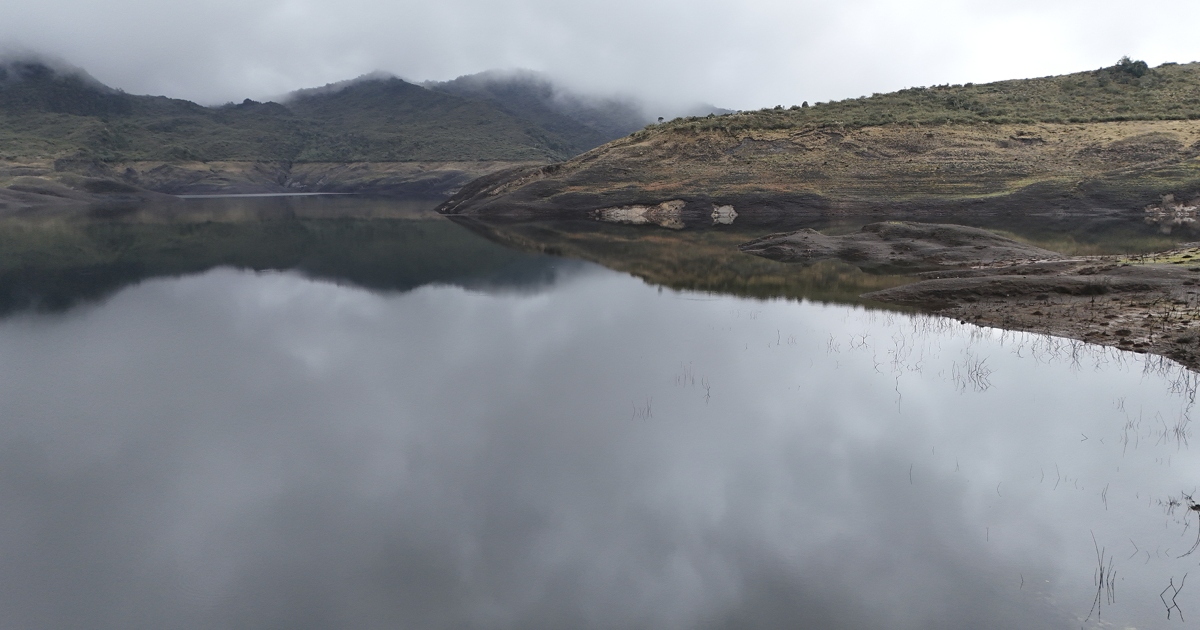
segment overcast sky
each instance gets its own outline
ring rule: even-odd
[[[349,0],[105,0],[8,0],[0,12],[0,48],[40,52],[82,67],[107,84],[135,93],[162,94],[212,104],[249,97],[259,99],[381,70],[412,80],[441,80],[494,68],[525,68],[542,71],[580,91],[634,95],[666,107],[703,101],[738,109],[845,98],[917,85],[974,82],[1058,74],[1110,65],[1125,54],[1152,64],[1200,59],[1200,43],[1186,25],[1200,23],[1200,3],[1190,0],[904,0]]]

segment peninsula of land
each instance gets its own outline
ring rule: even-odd
[[[1140,209],[1166,193],[1182,197],[1200,191],[1200,63],[1154,67],[1127,60],[1106,69],[1069,75],[994,83],[935,86],[834,102],[714,116],[682,118],[652,126],[561,163],[502,171],[472,182],[441,207],[445,213],[487,216],[620,216],[620,212],[660,206],[679,217],[702,216],[726,205],[736,212],[877,212],[890,217],[1056,207],[1071,209]]]

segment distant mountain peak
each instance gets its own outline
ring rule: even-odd
[[[19,56],[0,59],[0,108],[10,111],[42,111],[83,116],[105,116],[127,113],[131,105],[129,97],[122,92],[109,87],[79,68],[33,56]]]
[[[105,93],[116,93],[117,91],[99,81],[83,69],[58,60],[32,54],[0,56],[0,88],[24,82],[35,83],[57,81],[78,81],[81,86],[89,88]]]
[[[500,84],[532,86],[552,92],[560,92],[565,91],[551,79],[549,75],[536,71],[525,69],[491,69],[482,72],[460,76],[448,81],[427,81],[420,84],[431,89],[437,89],[443,87],[455,87],[473,89],[483,88]]]
[[[588,143],[597,144],[624,136],[645,126],[650,121],[641,104],[631,98],[611,97],[597,97],[574,92],[557,83],[547,75],[532,70],[492,70],[470,75],[464,75],[450,81],[440,82],[424,82],[424,86],[432,90],[457,96],[490,101],[515,114],[535,117],[550,127],[567,124],[584,126],[596,135]]]
[[[355,78],[331,83],[318,87],[299,89],[280,97],[279,102],[286,103],[294,100],[318,96],[335,94],[365,83],[382,83],[395,82],[411,84],[391,73],[383,71],[374,71]]]

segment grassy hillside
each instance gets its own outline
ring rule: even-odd
[[[988,84],[947,85],[910,88],[891,93],[804,106],[780,107],[724,116],[679,118],[664,124],[666,128],[741,130],[794,128],[808,126],[837,126],[854,128],[892,124],[923,125],[988,123],[993,124],[1076,123],[1154,120],[1200,120],[1200,64],[1165,64],[1151,69],[1144,63],[1123,58],[1116,65],[1098,70],[1051,77],[1002,81]]]
[[[565,118],[549,128],[535,117],[523,116],[488,99],[472,98],[431,90],[394,78],[373,78],[349,83],[339,88],[301,92],[284,104],[249,101],[212,108],[177,99],[132,95],[108,88],[80,72],[61,72],[35,62],[10,62],[0,67],[0,159],[15,161],[45,159],[99,160],[105,162],[140,161],[203,161],[376,162],[434,161],[549,161],[568,158],[603,141],[592,128]]]
[[[1124,59],[1114,67],[1064,76],[973,85],[919,88],[832,103],[678,119],[651,127],[561,164],[484,178],[465,188],[442,208],[446,212],[490,214],[562,214],[641,204],[683,201],[685,212],[708,213],[716,203],[746,210],[826,211],[868,206],[893,212],[930,212],[973,207],[1042,208],[1092,206],[1137,210],[1168,192],[1189,201],[1200,193],[1200,64],[1166,65],[1152,69]]]
[[[164,97],[134,96],[106,87],[82,73],[61,72],[37,63],[11,62],[0,68],[0,158],[12,161],[71,158],[107,160],[130,159],[151,159],[168,160],[217,158],[238,159],[286,159],[296,152],[304,125],[279,104],[245,104],[236,107],[208,108],[186,101]]]

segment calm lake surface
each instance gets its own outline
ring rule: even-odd
[[[1200,618],[1200,511],[1200,456],[1190,448],[1197,377],[1168,361],[1064,340],[804,297],[877,281],[826,268],[819,279],[781,280],[783,298],[762,299],[660,286],[589,262],[504,248],[459,225],[424,215],[397,222],[265,225],[6,226],[9,256],[27,242],[27,257],[0,272],[0,562],[2,628],[157,628],[977,628],[1176,627]]]

